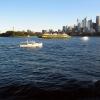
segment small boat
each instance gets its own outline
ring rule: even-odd
[[[39,42],[32,41],[28,41],[28,38],[27,41],[22,43],[21,45],[20,43],[20,47],[29,48],[37,48],[37,47],[41,48],[43,45],[43,43]],[[28,37],[29,37],[29,36],[28,35]]]
[[[38,43],[34,41],[30,41],[32,42],[24,43],[20,44],[20,47],[33,48],[41,47],[40,48],[44,45],[42,43]]]

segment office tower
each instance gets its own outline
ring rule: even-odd
[[[49,29],[49,33],[53,33],[54,32],[53,29]]]
[[[43,35],[45,33],[47,33],[47,30],[42,30]]]
[[[88,31],[87,26],[88,28],[88,24],[87,17],[82,20],[82,24],[83,32],[87,32]]]
[[[96,16],[96,31],[99,32],[100,32],[100,16]]]
[[[81,21],[80,23],[79,19],[77,19],[77,32],[81,32]]]
[[[65,32],[66,34],[67,30],[67,26],[63,26],[62,32]]]
[[[99,27],[100,25],[100,16],[96,16],[96,23]]]
[[[93,23],[93,28],[96,32],[96,23]]]
[[[58,33],[61,33],[63,31],[59,29],[58,28]]]
[[[92,20],[88,20],[88,24],[87,29],[88,27],[88,32],[92,32],[93,28],[93,25]]]

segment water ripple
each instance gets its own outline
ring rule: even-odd
[[[89,41],[85,42],[81,41],[80,37],[74,37],[74,38],[67,40],[49,40],[34,38],[30,38],[37,41],[42,41],[44,45],[43,46],[45,47],[37,49],[33,49],[19,48],[19,44],[25,39],[23,38],[0,38],[0,85],[1,87],[8,84],[13,84],[18,82],[24,84],[34,84],[39,87],[45,88],[60,88],[64,86],[66,84],[78,84],[77,82],[78,82],[82,81],[79,84],[84,84],[84,81],[90,84],[90,80],[92,83],[92,80],[96,80],[100,79],[100,73],[99,75],[100,65],[100,39],[97,37],[91,37]]]

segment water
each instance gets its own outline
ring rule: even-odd
[[[26,38],[5,38],[1,37],[0,40],[0,88],[10,86],[15,84],[22,85],[26,85],[30,84],[32,86],[37,87],[41,89],[48,90],[56,90],[65,89],[71,87],[84,87],[93,86],[94,83],[100,80],[100,38],[98,37],[90,37],[88,41],[84,41],[81,37],[71,37],[73,38],[67,40],[53,39],[48,40],[46,39],[41,39],[34,37],[29,38],[38,42],[43,42],[43,47],[41,48],[20,48],[19,45],[22,42],[26,40]]]

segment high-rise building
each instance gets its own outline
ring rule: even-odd
[[[87,32],[88,28],[87,30],[88,24],[87,17],[82,20],[82,24],[83,32]]]
[[[96,31],[99,32],[100,32],[100,16],[96,16]]]
[[[93,28],[93,25],[92,20],[88,20],[88,24],[87,29],[88,27],[88,32],[92,32]]]
[[[81,32],[81,21],[80,23],[79,19],[77,19],[77,32]]]
[[[49,33],[53,33],[54,32],[53,29],[49,29]]]
[[[61,33],[63,31],[59,29],[58,28],[58,33]]]
[[[67,31],[67,26],[63,26],[63,27],[62,31],[66,33]]]
[[[47,30],[42,30],[42,32],[43,34],[47,32]]]
[[[100,25],[100,16],[96,16],[96,23],[99,27]]]

